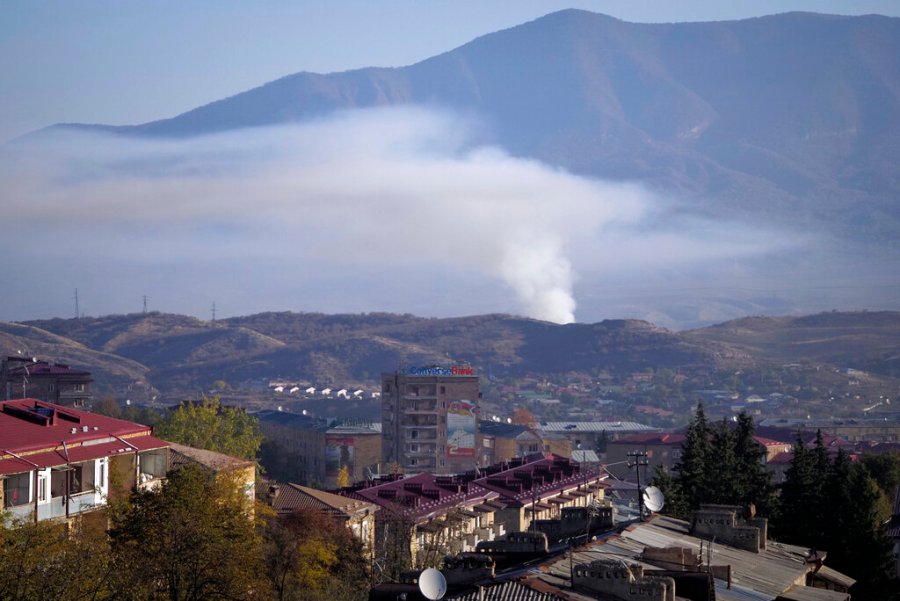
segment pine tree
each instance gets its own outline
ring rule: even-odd
[[[735,434],[724,419],[712,433],[710,460],[707,465],[706,484],[702,502],[706,502],[722,504],[740,504],[744,502],[739,489],[740,478],[738,472],[737,460],[735,452]]]
[[[654,475],[651,481],[651,485],[657,487],[663,494],[665,501],[662,509],[662,513],[681,519],[687,519],[689,516],[689,511],[687,506],[678,480],[672,477],[662,464],[658,464],[654,470]]]
[[[774,488],[771,481],[772,475],[765,465],[766,452],[763,446],[754,438],[755,428],[752,417],[743,411],[738,415],[735,436],[735,451],[738,479],[736,486],[739,491],[739,497],[743,503],[753,503],[762,515],[771,515],[774,507]]]
[[[812,451],[807,448],[800,433],[798,432],[790,468],[786,471],[786,478],[781,490],[781,514],[774,529],[777,539],[786,542],[821,547],[821,540],[810,540],[810,535],[817,530],[815,522],[821,519],[823,502],[819,493],[821,487],[816,471],[816,459]]]
[[[710,429],[705,414],[703,404],[699,402],[694,416],[686,433],[686,439],[682,447],[681,461],[675,466],[681,490],[684,496],[685,503],[688,509],[695,509],[706,500],[706,489],[710,479],[709,474],[709,467],[712,460],[712,452],[710,440]]]

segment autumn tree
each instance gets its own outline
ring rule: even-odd
[[[155,427],[155,433],[163,439],[199,448],[215,451],[253,461],[259,452],[263,437],[260,432],[258,419],[248,413],[242,408],[222,406],[218,397],[204,397],[200,403],[183,402],[175,410],[168,413]]]
[[[35,523],[31,520],[0,522],[0,599],[22,601],[67,601],[73,599],[107,599],[114,592],[109,578],[113,565],[109,547],[105,534],[101,531],[85,529],[72,537],[64,524],[47,521]]]
[[[239,599],[266,598],[269,584],[265,577],[262,542],[248,510],[248,501],[236,483],[227,478],[217,477],[197,466],[187,465],[171,473],[159,492],[135,491],[127,504],[112,507],[110,538],[117,565],[115,573],[117,591],[128,591],[128,598],[138,600],[198,601],[208,599]]]
[[[360,543],[345,526],[324,512],[314,509],[302,509],[284,516],[270,517],[265,528],[266,568],[274,593],[274,598],[279,601],[360,600],[367,599],[368,583],[367,564]]]

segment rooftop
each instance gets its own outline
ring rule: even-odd
[[[51,467],[78,461],[86,461],[119,453],[168,447],[168,443],[152,436],[152,429],[148,426],[48,403],[33,398],[0,402],[0,473],[18,473],[32,470],[36,467]]]
[[[847,597],[833,591],[794,585],[815,567],[808,560],[808,548],[769,541],[766,548],[758,553],[742,550],[717,542],[711,544],[689,534],[690,523],[656,514],[649,521],[634,523],[620,532],[614,532],[589,545],[575,550],[573,564],[587,564],[595,560],[608,559],[641,565],[648,569],[667,569],[644,559],[644,548],[684,547],[699,556],[702,543],[704,563],[708,554],[710,565],[731,565],[732,583],[729,589],[725,580],[715,579],[715,598],[721,601],[770,601],[777,598],[806,599],[813,601],[828,601]],[[562,590],[567,592],[567,599],[578,601],[596,598],[572,592],[570,585],[570,559],[566,557],[552,560],[541,567],[537,575],[529,577],[526,582],[541,590]],[[818,573],[823,577],[846,586],[853,583],[852,579],[831,569],[824,571],[824,566]]]
[[[192,462],[215,471],[255,467],[256,462],[243,459],[217,452],[175,443],[169,443],[172,454],[170,460],[173,467]]]
[[[287,484],[279,487],[273,502],[274,509],[280,513],[288,513],[306,508],[324,511],[334,515],[350,517],[359,512],[373,512],[379,509],[378,505],[354,498],[334,494],[324,491],[295,484]]]
[[[660,428],[657,428],[635,422],[611,421],[607,422],[576,422],[564,421],[562,422],[542,422],[537,426],[539,431],[570,433],[568,432],[600,433],[607,432],[611,433],[620,432],[658,432]]]

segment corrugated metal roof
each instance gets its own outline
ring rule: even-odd
[[[278,493],[273,502],[274,509],[280,513],[287,513],[306,508],[341,514],[351,518],[356,512],[363,511],[375,512],[380,508],[376,505],[353,498],[337,495],[323,491],[295,484],[287,484],[279,488]]]
[[[791,601],[848,601],[850,597],[849,593],[844,593],[823,589],[804,586],[797,586],[795,585],[780,595],[783,599]]]
[[[458,601],[564,601],[562,597],[547,593],[537,591],[516,581],[508,581],[492,586],[484,586],[481,591],[477,590],[455,595],[448,595],[443,598]]]
[[[813,568],[806,560],[807,548],[768,541],[767,549],[756,553],[735,548],[719,543],[711,543],[689,535],[689,523],[664,516],[654,516],[649,522],[633,524],[620,532],[611,534],[589,546],[576,549],[573,561],[576,565],[602,559],[615,558],[642,565],[648,569],[659,568],[640,559],[644,547],[666,548],[672,546],[685,547],[698,554],[702,543],[704,563],[710,557],[712,565],[732,565],[732,586],[730,590],[716,581],[717,598],[726,601],[771,601],[792,587],[797,580],[802,578]],[[568,586],[570,564],[569,558],[555,560],[543,567],[549,575],[541,575],[540,578]],[[833,597],[817,597],[815,601],[832,601]]]
[[[580,432],[589,433],[616,432],[657,432],[661,429],[635,422],[624,422],[620,421],[612,422],[578,422],[566,421],[564,422],[543,422],[538,425],[538,430],[542,431],[551,432],[571,433]]]
[[[69,445],[116,436],[122,437],[135,434],[150,434],[152,428],[140,424],[32,399],[20,399],[0,403],[0,449],[20,454],[24,452],[53,448],[65,441]]]

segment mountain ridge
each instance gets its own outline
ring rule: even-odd
[[[603,371],[623,375],[646,370],[698,370],[757,369],[761,366],[802,362],[870,370],[888,377],[900,377],[900,312],[839,312],[797,317],[750,317],[691,331],[673,332],[642,320],[607,320],[591,324],[558,324],[500,314],[441,319],[382,313],[366,314],[328,314],[281,312],[237,317],[213,322],[180,315],[155,313],[120,315],[91,318],[42,320],[20,324],[0,323],[0,344],[11,354],[17,349],[55,361],[63,361],[94,372],[100,394],[130,389],[133,398],[143,392],[172,400],[210,388],[219,379],[235,386],[248,381],[288,378],[331,384],[370,381],[402,364],[425,364],[464,361],[495,377],[523,377],[532,373],[554,378],[566,373]]]

